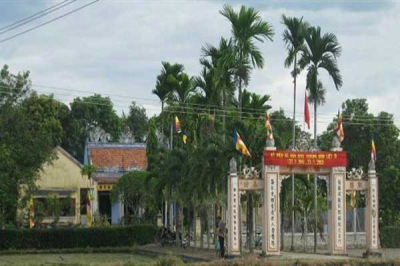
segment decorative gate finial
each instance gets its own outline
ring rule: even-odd
[[[230,165],[230,173],[237,173],[237,163],[235,158],[231,158],[229,165]]]

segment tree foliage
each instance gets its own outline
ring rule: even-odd
[[[145,108],[142,107],[138,105],[133,101],[130,106],[129,113],[125,121],[125,123],[130,129],[134,137],[136,142],[143,142],[145,139],[147,134],[148,128],[148,119],[147,117]]]
[[[23,208],[27,205],[26,198],[22,195],[29,195],[34,188],[34,183],[43,164],[51,160],[53,154],[53,149],[61,142],[63,131],[59,118],[63,116],[64,106],[58,102],[47,96],[39,96],[33,93],[26,98],[21,97],[28,92],[30,81],[28,71],[21,75],[13,75],[8,72],[8,68],[6,65],[2,71],[2,84],[10,94],[2,94],[2,101],[0,105],[0,194],[0,226],[10,223],[17,224],[17,208]]]

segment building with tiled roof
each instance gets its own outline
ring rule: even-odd
[[[95,139],[95,141],[87,142],[85,150],[85,164],[89,164],[96,167],[96,172],[93,178],[97,181],[98,201],[98,212],[102,215],[110,217],[112,224],[118,224],[123,216],[124,214],[124,207],[122,203],[112,203],[110,197],[112,186],[127,172],[134,170],[147,170],[146,143],[134,143],[126,141],[123,143],[111,143],[103,140]]]
[[[63,225],[72,225],[87,224],[86,208],[88,191],[92,191],[93,195],[93,201],[97,202],[97,183],[81,173],[83,165],[62,148],[58,146],[54,150],[56,157],[52,162],[44,164],[35,183],[38,189],[33,194],[34,207],[40,204],[43,206],[44,218],[40,223],[41,227],[55,222],[48,203],[48,196],[53,195],[60,199],[59,200],[64,202],[64,206],[61,210],[58,224]]]

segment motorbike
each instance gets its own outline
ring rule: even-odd
[[[157,244],[159,247],[163,247],[165,245],[176,245],[176,233],[164,227],[161,227],[157,235],[157,239],[156,240]]]

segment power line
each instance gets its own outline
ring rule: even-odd
[[[34,15],[29,17],[23,20],[19,23],[16,24],[18,25],[10,26],[17,23],[14,23],[7,27],[7,29],[3,30],[0,31],[0,35],[22,26],[47,15],[52,13],[60,9],[73,3],[77,1],[78,0],[72,0],[69,2],[68,3],[69,0],[65,0],[67,1],[62,2],[63,5],[59,6],[61,4],[60,3],[42,11],[37,13],[37,14],[41,14],[36,16]]]
[[[217,105],[207,104],[192,103],[188,103],[172,102],[180,105],[187,106],[198,106],[206,108],[212,108],[212,110],[224,110],[230,108],[222,106]],[[90,91],[81,90],[77,90],[59,87],[50,86],[33,84],[32,86],[35,87],[47,88],[51,89],[60,90],[71,91],[83,93],[89,93],[96,94],[96,92]],[[152,99],[148,98],[128,96],[129,95],[108,94],[102,93],[102,95],[113,97],[118,97],[126,99],[131,99],[129,98],[149,101],[159,102],[159,100]],[[257,114],[261,115],[265,115],[265,113],[258,110],[260,109],[252,108],[242,108],[245,110],[255,110],[252,112],[243,112],[246,113]],[[357,118],[356,116],[352,116],[341,116],[344,118],[348,118],[351,120],[371,120],[368,118]],[[386,118],[372,117],[371,119],[384,120],[392,121],[393,119],[388,117]],[[334,117],[338,114],[329,114],[319,113],[320,118],[322,116]],[[289,110],[281,109],[287,112],[292,112]],[[304,114],[301,112],[296,112],[296,114]]]
[[[185,103],[172,102],[179,105],[175,106],[173,105],[169,107],[174,107],[179,108],[183,110],[203,112],[207,112],[208,113],[212,112],[219,113],[222,115],[230,113],[235,113],[238,111],[235,109],[222,107],[209,109],[211,108],[206,104],[196,104],[199,106],[185,106]],[[361,122],[365,121],[370,122],[370,121],[375,122],[394,122],[394,119],[387,117],[388,118],[370,117],[369,118],[363,117],[358,118],[352,116],[350,120],[353,125],[356,122]],[[159,101],[151,99],[146,98],[134,97],[125,95],[103,94],[103,95],[120,97],[124,100],[112,100],[115,102],[125,104],[130,104],[134,100],[138,100]],[[96,93],[91,91],[77,90],[41,85],[31,85],[34,87],[49,89],[57,89],[61,90],[77,92],[82,93]],[[51,92],[40,90],[36,90],[40,93],[51,94],[59,96],[72,97],[70,96],[82,97],[85,95],[75,94],[67,94],[56,92]],[[242,114],[247,115],[257,115],[262,117],[266,114],[263,112],[254,112],[242,112]],[[327,119],[330,121],[323,121],[326,123],[331,123],[335,122],[331,119],[334,119],[336,115],[335,114],[328,117],[319,117],[323,120]],[[159,111],[160,105],[158,104],[156,105],[148,103],[140,103],[146,105],[146,109],[149,109],[149,106],[155,106]],[[344,117],[344,123],[347,124],[350,122]],[[119,106],[123,108],[127,106]],[[4,89],[8,87],[3,86]]]
[[[14,35],[4,39],[0,40],[0,43],[3,43],[7,41],[15,38],[22,35],[27,33],[44,26],[51,23],[55,21],[63,18],[69,15],[85,8],[101,0],[96,0],[89,3],[71,11],[64,14],[48,21],[31,28]]]
[[[208,111],[210,110],[197,109],[193,109],[189,111],[185,110],[178,110],[167,108],[164,109],[164,112],[174,114],[183,114],[199,116],[209,115],[222,118],[223,117],[227,118],[238,119],[238,116],[215,113],[211,114]],[[349,122],[343,122],[344,125],[367,126],[365,125],[376,126],[395,126],[399,127],[400,124],[390,123],[371,123]],[[292,123],[291,118],[276,118],[272,120],[272,124],[276,123],[280,124],[281,123]],[[80,101],[79,103],[88,105],[103,106],[110,106],[107,104],[100,103],[94,102],[84,101]],[[259,121],[259,120],[263,121],[265,119],[262,117],[255,117],[243,116],[243,120],[249,121],[250,120],[255,121]],[[316,124],[324,124],[324,125],[332,123],[331,121],[323,121],[319,120]],[[126,106],[117,105],[113,104],[113,107],[123,108]],[[5,92],[0,92],[0,94],[10,94]],[[70,95],[62,94],[65,96],[69,96]],[[150,109],[152,108],[147,108]]]
[[[200,107],[175,106],[167,106],[166,108],[170,107],[174,107],[178,109],[182,109],[184,111],[193,111],[198,112],[213,113],[211,112],[217,113],[222,116],[231,113],[237,113],[237,109],[210,109],[206,107],[208,106]],[[388,120],[384,120],[374,117],[370,117],[372,118],[366,118],[352,119],[356,121],[350,123],[352,124],[358,121],[360,122],[364,121],[368,122],[372,121],[372,123],[377,121],[378,122],[394,122],[393,119]],[[56,93],[50,92],[38,91],[42,93],[47,93],[57,95],[68,97],[73,96],[80,96],[80,95]],[[161,105],[157,105],[146,103],[146,109],[150,109],[151,106],[156,107],[158,111],[159,110]],[[122,103],[122,104],[127,103],[131,103],[131,101],[129,100],[113,100],[113,102]],[[247,115],[257,115],[257,113],[253,112],[242,112],[242,114]],[[322,121],[320,122],[331,123],[335,122],[330,119],[332,118],[322,118],[322,120],[327,119],[329,119],[329,121]],[[265,113],[259,112],[258,111],[258,116],[257,120],[260,117],[264,118]],[[345,124],[349,124],[350,122],[344,121]],[[175,110],[177,109],[172,109]]]
[[[2,31],[15,25],[23,22],[29,19],[41,14],[58,6],[70,0],[64,0],[63,2],[59,3],[56,4],[46,9],[36,13],[30,16],[23,19],[17,21],[13,23],[8,25],[1,28],[0,27],[0,31]]]

